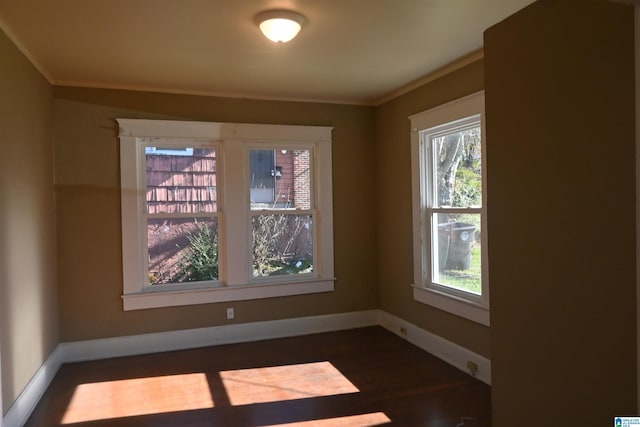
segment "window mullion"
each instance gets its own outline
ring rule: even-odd
[[[250,259],[250,252],[248,234],[249,214],[249,200],[247,187],[246,172],[248,168],[248,151],[241,141],[223,141],[224,149],[223,165],[224,169],[223,198],[225,215],[223,232],[225,245],[224,268],[226,275],[226,283],[230,286],[242,284],[246,284],[249,277]]]
[[[311,215],[316,211],[313,209],[283,209],[279,210],[263,209],[261,210],[251,210],[249,214],[251,215],[249,216],[270,215]]]
[[[484,212],[484,209],[480,207],[476,208],[468,208],[446,207],[431,207],[427,210],[434,213],[445,213],[458,214],[473,213],[480,214]]]

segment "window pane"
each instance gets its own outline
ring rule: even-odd
[[[482,207],[481,137],[480,127],[474,128],[438,137],[432,138],[432,144],[435,156],[435,166],[436,174],[434,186],[436,207]]]
[[[145,147],[146,163],[146,178],[147,186],[146,190],[147,210],[148,214],[169,213],[190,213],[217,212],[216,152],[212,149],[188,148]]]
[[[313,242],[312,215],[281,214],[257,215],[252,218],[252,254],[253,276],[257,277],[304,274],[313,272]]]
[[[432,279],[434,283],[474,293],[481,294],[481,214],[461,214],[439,213],[434,215],[434,230]]]
[[[171,219],[149,218],[147,224],[148,258],[149,258],[148,273],[149,284],[177,283],[214,280],[218,280],[218,227],[217,218]]]
[[[306,210],[311,208],[311,150],[287,150],[283,149],[271,150],[263,150],[251,149],[250,154],[250,193],[252,210],[271,209],[301,209]]]

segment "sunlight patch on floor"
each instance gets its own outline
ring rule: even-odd
[[[139,378],[82,384],[77,386],[61,422],[67,424],[116,418],[210,408],[215,407],[205,373],[192,373],[187,374]]]
[[[347,427],[373,427],[391,423],[391,421],[385,413],[381,412],[377,412],[375,413],[371,413],[358,415],[339,417],[301,422],[263,426],[264,427]]]
[[[232,405],[239,405],[280,401],[327,396],[359,392],[357,388],[329,362],[320,362],[225,371],[220,372],[220,376],[224,385],[226,392]]]

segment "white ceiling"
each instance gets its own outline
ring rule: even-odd
[[[48,79],[53,84],[258,98],[306,100],[360,104],[375,104],[425,76],[458,59],[482,48],[484,30],[525,6],[534,0],[54,0],[0,0],[0,26]],[[296,10],[307,18],[307,23],[296,39],[286,44],[275,44],[262,36],[252,19],[258,12],[273,8]]]

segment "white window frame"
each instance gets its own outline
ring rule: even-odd
[[[118,118],[120,149],[123,279],[123,309],[128,310],[276,297],[334,291],[333,234],[331,127],[225,123],[130,119]],[[150,143],[161,146],[171,142],[176,145],[216,148],[218,191],[218,229],[220,246],[219,259],[219,281],[161,285],[149,285],[145,262],[147,229],[145,218],[146,203],[145,158],[144,146]],[[310,274],[257,278],[252,277],[249,219],[251,215],[248,179],[249,149],[256,147],[267,149],[286,147],[292,149],[299,147],[312,150],[312,193],[314,197],[314,272]]]
[[[490,327],[489,310],[489,289],[487,243],[486,198],[486,139],[484,109],[484,90],[417,114],[410,116],[411,126],[412,221],[413,231],[413,257],[414,273],[413,294],[414,300]],[[432,165],[427,152],[429,141],[429,133],[435,134],[450,125],[454,128],[456,124],[465,123],[479,119],[481,128],[482,174],[482,207],[465,210],[465,212],[481,213],[482,277],[482,293],[479,295],[432,283],[431,276],[432,242],[431,207],[428,202],[428,198],[430,180],[429,176]]]

